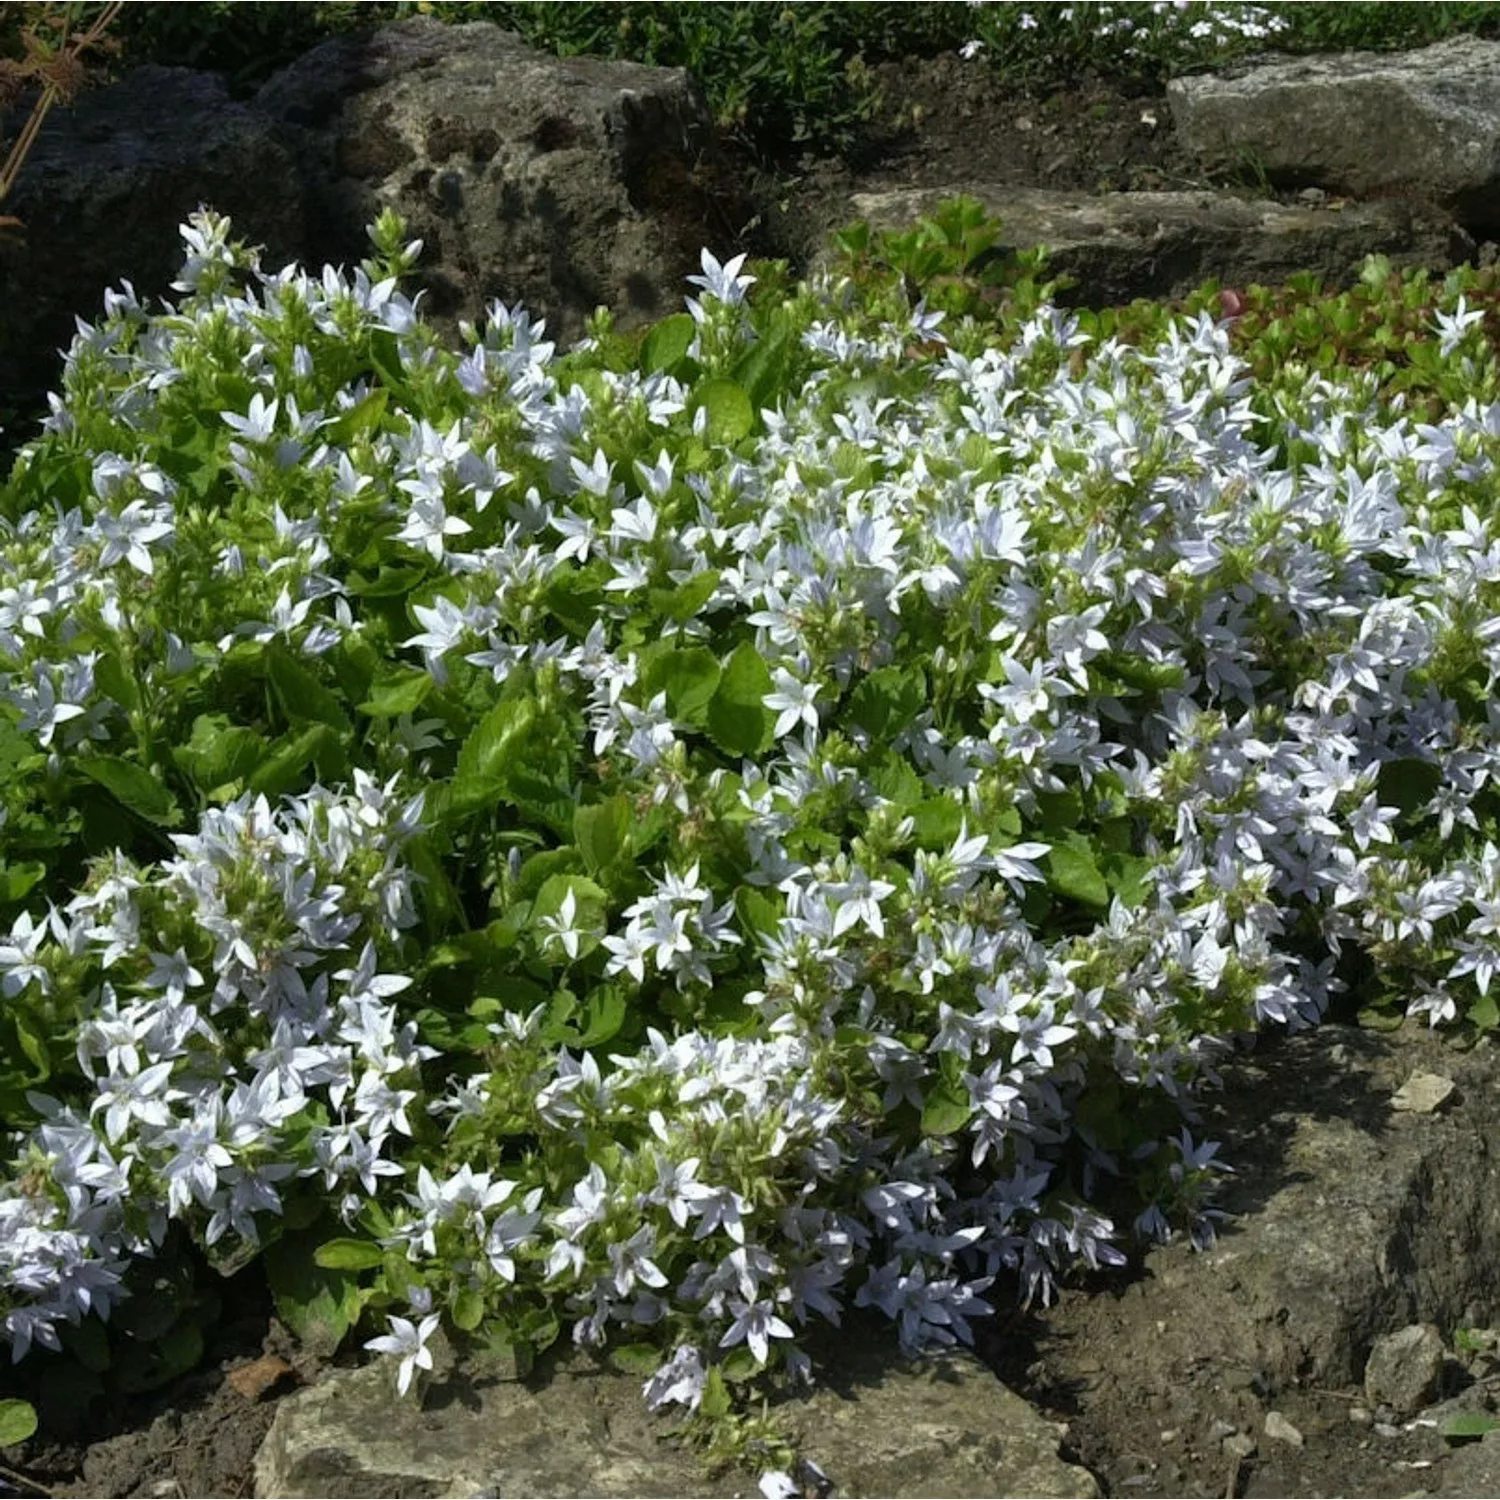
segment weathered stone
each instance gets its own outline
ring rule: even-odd
[[[705,216],[692,172],[712,120],[693,79],[683,70],[540,54],[488,22],[451,26],[419,16],[366,35],[333,38],[272,78],[256,96],[256,109],[282,125],[303,177],[310,241],[319,258],[355,260],[367,251],[366,226],[387,205],[398,209],[427,247],[416,281],[427,290],[425,309],[439,319],[479,318],[490,299],[521,300],[561,341],[576,338],[596,306],[609,306],[624,327],[680,309],[684,275],[696,268]]]
[[[396,1397],[388,1366],[331,1372],[322,1382],[283,1401],[256,1462],[256,1493],[259,1497],[394,1494],[409,1496],[725,1496],[756,1492],[756,1475],[742,1470],[710,1477],[693,1451],[665,1437],[674,1420],[647,1411],[639,1378],[618,1374],[571,1350],[543,1364],[544,1378],[526,1383],[469,1380],[460,1364],[418,1402]],[[775,1409],[786,1430],[832,1482],[834,1495],[971,1496],[1010,1494],[1093,1497],[1099,1492],[1091,1475],[1057,1456],[1060,1428],[1044,1420],[969,1355],[948,1355],[910,1367],[894,1359],[884,1340],[842,1338],[826,1384]]]
[[[1409,1325],[1377,1340],[1371,1350],[1364,1373],[1364,1388],[1367,1399],[1374,1405],[1385,1405],[1404,1417],[1419,1410],[1437,1393],[1442,1377],[1445,1352],[1441,1331],[1431,1323]]]
[[[1283,60],[1170,81],[1167,93],[1179,138],[1208,167],[1229,167],[1251,162],[1278,186],[1314,185],[1359,196],[1405,193],[1452,209],[1470,228],[1488,230],[1500,220],[1500,43],[1460,37],[1402,54],[1347,53]]]
[[[1299,271],[1319,274],[1330,286],[1352,284],[1368,254],[1385,253],[1396,266],[1418,265],[1441,270],[1472,253],[1472,245],[1446,223],[1424,220],[1400,203],[1345,204],[1341,209],[1280,204],[1211,192],[1158,192],[1090,194],[978,184],[959,184],[939,189],[907,189],[853,195],[850,216],[867,219],[876,228],[904,228],[945,199],[964,192],[1001,219],[1001,246],[1022,249],[1047,246],[1049,271],[1070,274],[1078,284],[1063,298],[1085,306],[1108,306],[1141,297],[1181,296],[1209,277],[1238,284],[1282,282]]]
[[[143,295],[164,293],[182,261],[177,225],[204,203],[233,217],[240,237],[265,246],[273,259],[290,259],[305,248],[301,188],[292,162],[262,114],[231,99],[220,75],[151,66],[135,70],[115,85],[82,93],[72,107],[51,110],[6,206],[25,226],[0,240],[0,297],[7,311],[0,325],[0,388],[12,398],[31,399],[57,381],[57,350],[72,338],[75,315],[98,316],[104,290],[129,278]]]

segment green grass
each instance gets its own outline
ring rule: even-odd
[[[877,106],[872,67],[885,60],[955,52],[970,40],[985,43],[970,65],[992,70],[1001,84],[1027,90],[1056,89],[1096,75],[1146,90],[1158,88],[1171,73],[1210,67],[1264,48],[1301,52],[1348,48],[1387,49],[1420,46],[1460,32],[1500,37],[1500,3],[1279,3],[1262,6],[1193,3],[1185,9],[1104,3],[971,5],[854,0],[849,3],[594,3],[367,3],[267,4],[249,0],[209,0],[198,5],[130,5],[117,24],[120,68],[147,61],[222,70],[245,93],[325,36],[422,12],[449,21],[488,20],[519,33],[530,45],[561,55],[590,55],[692,69],[722,126],[766,164],[783,162],[806,150],[835,153],[849,149]],[[1255,25],[1269,16],[1286,26],[1268,39]],[[0,6],[0,35],[15,23],[3,14],[23,8]],[[1208,21],[1212,35],[1192,35]]]

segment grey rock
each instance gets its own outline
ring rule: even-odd
[[[555,60],[486,22],[450,27],[421,16],[374,32],[329,40],[268,81],[252,101],[233,100],[219,74],[147,66],[50,114],[5,209],[23,219],[24,233],[0,237],[0,289],[7,311],[0,333],[0,392],[34,402],[57,378],[57,351],[71,340],[75,316],[96,317],[104,289],[129,278],[144,298],[164,294],[182,258],[177,226],[203,204],[232,217],[238,237],[265,248],[267,263],[356,263],[370,252],[365,228],[386,205],[399,208],[426,245],[415,283],[425,289],[424,310],[444,330],[481,315],[490,300],[523,301],[560,343],[573,341],[597,306],[608,305],[624,328],[678,309],[709,229],[710,198],[696,183],[711,115],[687,72],[588,59]]]
[[[597,306],[610,306],[625,327],[680,309],[684,276],[695,269],[705,233],[703,202],[692,173],[712,123],[706,104],[687,72],[585,58],[557,59],[528,49],[517,36],[484,22],[450,26],[419,16],[370,34],[330,39],[268,81],[255,98],[256,109],[280,125],[302,173],[310,240],[320,258],[355,260],[367,250],[365,227],[387,205],[398,209],[427,246],[417,281],[427,290],[426,311],[440,320],[477,319],[490,299],[522,300],[534,315],[546,315],[550,336],[571,342]]]
[[[23,231],[0,239],[0,295],[7,312],[0,324],[0,388],[13,397],[33,397],[57,381],[57,351],[73,337],[75,316],[97,317],[104,289],[129,278],[143,295],[164,293],[182,258],[176,226],[204,203],[232,216],[242,238],[265,245],[273,258],[290,259],[305,246],[301,188],[294,165],[263,115],[231,98],[219,75],[151,66],[137,69],[113,86],[82,93],[72,107],[51,110],[5,208],[23,221]]]
[[[960,192],[976,198],[1002,222],[1000,246],[1023,249],[1046,246],[1049,271],[1070,274],[1078,283],[1066,298],[1090,306],[1109,306],[1142,297],[1162,298],[1183,295],[1210,277],[1234,284],[1279,283],[1300,272],[1318,273],[1331,287],[1352,284],[1368,254],[1385,253],[1395,265],[1445,269],[1472,253],[1472,244],[1445,221],[1424,219],[1399,202],[1349,204],[1340,209],[1287,205],[1213,192],[1080,193],[965,182],[938,189],[905,189],[852,195],[850,216],[866,219],[876,228],[903,228]]]
[[[1437,202],[1475,229],[1492,224],[1500,212],[1494,193],[1500,182],[1500,43],[1459,36],[1420,50],[1400,54],[1346,53],[1277,61],[1170,81],[1167,92],[1179,140],[1207,167],[1229,167],[1249,160],[1279,187],[1313,185],[1358,196],[1403,193]]]
[[[1369,1402],[1390,1406],[1399,1415],[1409,1415],[1419,1410],[1437,1393],[1442,1377],[1445,1352],[1441,1331],[1431,1323],[1410,1325],[1377,1340],[1372,1347],[1364,1373],[1364,1391]]]
[[[322,1382],[282,1401],[255,1463],[257,1497],[399,1494],[409,1496],[668,1496],[756,1494],[757,1475],[743,1471],[710,1477],[693,1451],[665,1437],[674,1420],[646,1410],[639,1377],[624,1376],[570,1350],[541,1365],[541,1377],[527,1383],[476,1378],[459,1364],[419,1402],[397,1398],[388,1367],[331,1372]],[[834,1495],[981,1496],[1000,1494],[1094,1497],[1100,1492],[1091,1475],[1057,1456],[1061,1428],[1046,1421],[969,1355],[948,1355],[909,1366],[894,1358],[885,1340],[840,1339],[824,1385],[774,1408],[785,1429],[832,1482]]]

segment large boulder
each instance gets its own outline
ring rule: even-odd
[[[396,1494],[410,1496],[729,1496],[757,1492],[754,1471],[710,1472],[692,1449],[666,1436],[675,1419],[650,1414],[643,1401],[640,1378],[619,1374],[572,1350],[542,1364],[540,1377],[526,1382],[476,1378],[461,1366],[448,1369],[420,1402],[395,1396],[389,1367],[330,1372],[321,1382],[282,1402],[255,1463],[255,1494],[261,1498]],[[831,1481],[833,1496],[1097,1496],[1092,1475],[1057,1455],[1062,1428],[1043,1419],[968,1354],[951,1354],[910,1365],[895,1359],[888,1325],[881,1340],[864,1327],[838,1341],[827,1384],[776,1409],[785,1430]]]
[[[72,107],[52,109],[4,208],[22,220],[24,228],[0,237],[0,389],[10,401],[31,402],[57,380],[58,352],[73,336],[75,315],[97,316],[105,289],[129,278],[143,294],[165,292],[182,259],[177,226],[204,203],[232,216],[242,238],[265,245],[273,259],[289,259],[306,251],[301,184],[288,154],[263,114],[231,98],[222,76],[148,65],[113,86],[83,93]],[[7,119],[6,139],[12,139],[18,120]]]
[[[542,55],[488,22],[450,26],[419,16],[370,34],[331,39],[271,79],[256,96],[256,109],[280,126],[301,173],[310,245],[320,257],[351,261],[366,252],[365,227],[387,206],[398,208],[427,247],[417,281],[427,289],[426,310],[440,319],[477,318],[491,299],[522,300],[560,339],[573,340],[596,307],[607,305],[626,327],[680,309],[684,276],[695,268],[705,232],[705,199],[695,186],[694,167],[709,137],[711,117],[694,81],[684,70]]]
[[[1316,272],[1332,287],[1353,282],[1366,255],[1384,253],[1396,264],[1445,269],[1472,252],[1472,243],[1445,222],[1423,219],[1402,203],[1382,202],[1325,207],[1287,205],[1212,192],[1119,192],[1100,195],[971,183],[931,189],[903,189],[853,194],[849,214],[882,229],[901,229],[960,192],[975,198],[1001,220],[1001,245],[1021,249],[1047,247],[1049,272],[1070,274],[1077,284],[1065,299],[1100,308],[1139,298],[1181,296],[1210,277],[1234,284],[1279,283],[1300,272]]]
[[[1347,53],[1291,59],[1174,80],[1167,86],[1174,124],[1182,143],[1208,167],[1256,166],[1277,186],[1316,186],[1361,197],[1400,194],[1437,202],[1476,232],[1493,233],[1500,219],[1500,43],[1460,37],[1404,54]]]
[[[704,242],[728,249],[727,219],[712,219],[723,194],[699,189],[714,165],[699,160],[710,133],[710,114],[687,72],[587,59],[555,60],[486,22],[452,27],[421,17],[325,43],[268,81],[253,100],[235,100],[219,74],[149,66],[50,113],[5,209],[23,219],[24,232],[0,237],[0,291],[7,313],[0,327],[0,405],[33,406],[57,377],[57,351],[72,337],[75,316],[95,317],[105,288],[129,278],[144,297],[165,294],[182,255],[176,227],[202,204],[231,216],[238,236],[265,247],[267,262],[354,263],[370,252],[365,228],[386,205],[398,208],[427,246],[415,282],[428,290],[423,309],[450,332],[459,318],[478,318],[491,299],[523,300],[560,342],[575,339],[595,307],[607,304],[626,327],[677,310]],[[21,119],[4,121],[11,139]]]

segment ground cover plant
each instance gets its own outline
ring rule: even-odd
[[[1403,280],[1372,264],[1362,290],[1309,324],[1275,294],[1245,294],[1232,320],[1140,309],[1085,320],[1052,307],[1041,263],[987,261],[996,228],[960,202],[909,236],[846,235],[844,264],[812,285],[706,254],[687,311],[627,337],[601,315],[580,347],[560,355],[523,310],[496,306],[459,352],[444,349],[399,285],[419,254],[389,217],[355,273],[265,270],[212,213],[187,224],[175,305],[149,309],[123,286],[73,342],[44,433],[23,449],[0,500],[0,1118],[0,1328],[20,1369],[147,1387],[196,1360],[209,1295],[195,1265],[228,1275],[261,1257],[282,1314],[306,1339],[388,1352],[403,1393],[430,1367],[437,1332],[523,1367],[561,1335],[639,1370],[651,1405],[686,1407],[693,1432],[786,1458],[734,1401],[749,1380],[808,1374],[803,1332],[852,1308],[878,1309],[910,1350],[964,1340],[998,1294],[1047,1300],[1072,1267],[1117,1263],[1133,1238],[1212,1237],[1216,1146],[1192,1135],[1192,1091],[1240,1034],[1316,1022],[1346,984],[1370,1010],[1492,1029],[1497,941],[1494,458],[1499,429],[1489,273]],[[1328,331],[1381,358],[1314,369]],[[0,1408],[5,1441],[35,1421],[19,1401]]]

